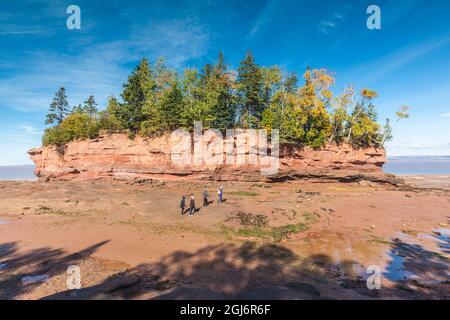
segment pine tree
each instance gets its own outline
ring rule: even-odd
[[[183,101],[183,94],[178,81],[174,80],[169,88],[165,92],[161,100],[161,105],[159,109],[161,113],[163,124],[164,122],[164,129],[169,130],[174,130],[179,129],[182,125],[183,119],[182,115],[184,102]]]
[[[90,95],[87,100],[82,103],[84,103],[83,110],[85,112],[91,116],[93,116],[98,112],[97,107],[98,104],[97,104],[93,95]]]
[[[121,121],[123,127],[129,130],[134,134],[138,131],[142,123],[146,118],[143,109],[146,103],[146,101],[150,96],[155,88],[155,83],[152,72],[151,72],[148,60],[144,58],[142,59],[137,67],[129,77],[127,82],[124,86],[122,97],[125,103],[117,109],[116,114],[117,118]]]
[[[254,62],[254,57],[250,51],[248,51],[246,57],[240,64],[238,71],[238,92],[240,101],[239,120],[242,127],[246,128],[251,127],[253,128],[258,127],[264,108],[262,94],[263,96],[263,82],[260,67]]]
[[[222,52],[219,52],[218,61],[214,68],[212,82],[210,87],[214,90],[215,100],[211,107],[212,120],[211,125],[212,128],[222,130],[234,128],[236,113],[236,105],[233,93],[233,85],[231,77],[228,71],[228,67],[225,62]]]
[[[55,94],[55,96],[49,108],[49,113],[47,114],[45,124],[53,124],[56,122],[57,125],[61,124],[64,118],[70,113],[69,108],[69,104],[67,100],[67,96],[64,87],[61,87]]]
[[[298,83],[298,79],[296,74],[295,73],[291,73],[286,79],[283,84],[286,92],[291,94],[296,92],[298,88],[297,89]]]

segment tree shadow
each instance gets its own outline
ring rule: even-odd
[[[447,230],[445,230],[446,232],[439,230],[440,231],[435,231],[434,237],[436,238],[440,250],[446,254],[450,254],[450,232]]]
[[[450,259],[439,253],[430,251],[419,245],[406,243],[396,238],[392,244],[389,254],[391,260],[386,269],[384,276],[388,279],[397,283],[396,288],[402,291],[406,291],[414,295],[422,296],[425,298],[433,299],[446,298],[450,297],[450,284],[449,280],[450,270]],[[447,253],[444,248],[449,244],[438,240],[438,244],[442,251]]]
[[[54,249],[46,247],[33,250],[20,254],[17,243],[5,243],[0,245],[0,263],[5,266],[0,271],[0,299],[14,299],[23,294],[31,292],[38,286],[42,284],[41,282],[30,283],[26,284],[21,281],[24,277],[45,275],[49,278],[66,272],[67,268],[72,265],[75,265],[84,259],[90,256],[102,246],[109,242],[109,240],[98,243],[73,254],[68,254],[61,249]]]
[[[178,251],[164,257],[156,263],[141,265],[118,276],[113,276],[97,286],[83,289],[77,291],[76,299],[126,299],[142,297],[147,294],[147,298],[163,299],[321,299],[321,292],[313,285],[302,281],[309,279],[302,268],[293,267],[298,258],[291,250],[274,244],[259,245],[249,242],[239,246],[233,244],[211,245],[200,249],[193,253]],[[67,291],[46,298],[49,299],[73,299],[73,291]]]
[[[68,290],[49,295],[45,299],[198,299],[213,300],[217,299],[232,300],[237,299],[254,300],[333,299],[389,299],[393,298],[410,299],[446,299],[448,292],[448,285],[419,285],[411,280],[401,280],[394,282],[394,286],[382,286],[381,290],[371,290],[367,288],[366,277],[360,272],[365,270],[357,261],[347,260],[337,263],[328,255],[312,255],[306,258],[297,256],[292,250],[277,244],[247,242],[242,244],[227,244],[209,245],[194,252],[177,251],[163,257],[159,261],[140,265],[112,275],[95,285],[76,290]],[[29,263],[36,266],[32,268],[33,273],[40,273],[44,272],[54,274],[65,272],[67,266],[74,264],[82,257],[92,254],[103,243],[86,249],[76,255],[59,254],[58,250],[43,249],[24,255],[15,254],[15,244],[5,244],[0,247],[0,257],[14,256],[5,262],[12,266],[20,266]],[[421,247],[396,241],[391,248],[401,252],[405,259],[404,267],[420,275],[437,278],[444,275],[450,264],[445,257],[427,251]],[[0,278],[0,296],[11,299],[34,287],[28,287],[15,290],[13,294],[4,291],[5,284],[18,285],[17,280]]]

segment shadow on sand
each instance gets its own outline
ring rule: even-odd
[[[369,299],[373,298],[444,299],[448,296],[448,282],[437,285],[420,285],[409,280],[398,281],[394,287],[383,287],[375,291],[367,289],[366,282],[360,275],[352,275],[357,261],[344,261],[337,265],[327,255],[316,255],[301,259],[289,249],[276,244],[258,244],[248,242],[240,245],[232,244],[210,245],[191,253],[182,251],[178,251],[164,257],[156,263],[146,264],[113,275],[96,285],[74,291],[69,290],[50,295],[45,299],[286,299]],[[0,246],[0,263],[6,264],[9,269],[27,265],[31,268],[28,272],[9,277],[2,276],[0,269],[0,299],[13,299],[27,290],[32,290],[34,286],[23,286],[20,282],[20,278],[31,273],[55,275],[65,273],[67,266],[74,264],[94,253],[105,241],[75,254],[67,255],[61,251],[44,248],[25,254],[18,254],[16,245],[9,243]],[[448,271],[449,262],[447,258],[435,253],[430,252],[419,246],[412,246],[396,240],[392,245],[392,250],[400,251],[405,259],[402,268],[409,270],[418,277],[430,277],[439,278]]]

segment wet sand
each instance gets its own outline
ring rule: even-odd
[[[357,184],[292,182],[271,184],[249,183],[224,183],[225,202],[219,205],[215,201],[217,183],[207,183],[212,202],[208,208],[202,208],[192,217],[180,214],[178,206],[180,195],[194,193],[199,206],[203,183],[157,182],[148,184],[49,182],[0,182],[0,299],[184,299],[324,299],[450,299],[449,271],[450,265],[449,233],[450,213],[450,190],[440,190],[434,181],[433,189],[422,181],[420,186],[401,188],[363,183]],[[366,283],[368,266],[378,266],[382,274],[381,290],[369,290]],[[80,267],[82,290],[67,289],[67,268],[73,265]],[[23,279],[30,276],[43,276],[43,281],[25,284]]]

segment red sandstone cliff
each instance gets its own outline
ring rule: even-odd
[[[151,139],[138,137],[131,141],[126,135],[120,134],[102,136],[96,139],[72,142],[63,148],[52,146],[37,148],[29,151],[30,156],[36,165],[36,175],[42,179],[77,180],[108,179],[130,180],[153,179],[187,179],[261,181],[265,180],[274,181],[303,178],[316,179],[330,179],[343,181],[368,180],[383,182],[388,176],[383,173],[382,168],[386,158],[385,150],[381,148],[355,149],[347,145],[338,146],[328,145],[317,151],[307,147],[280,147],[278,173],[270,176],[261,176],[260,167],[253,165],[240,165],[236,164],[228,165],[213,165],[199,164],[175,165],[171,159],[171,139],[169,135]],[[206,148],[214,142],[210,139],[204,139],[203,143]]]

